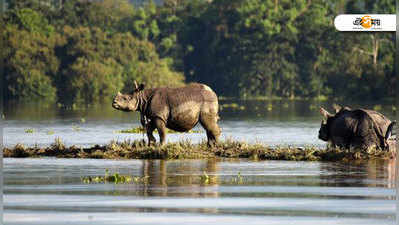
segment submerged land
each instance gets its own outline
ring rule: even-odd
[[[18,144],[11,148],[3,148],[4,157],[15,157],[19,158],[28,157],[48,157],[71,158],[121,159],[195,159],[218,158],[247,158],[257,160],[281,160],[304,161],[343,161],[358,160],[381,159],[388,159],[396,157],[395,151],[385,151],[376,149],[367,151],[369,152],[354,149],[348,150],[333,148],[300,147],[272,147],[261,144],[251,144],[244,142],[229,140],[219,142],[215,147],[208,147],[206,142],[195,144],[187,140],[174,143],[168,143],[163,146],[147,146],[144,140],[125,141],[121,142],[113,141],[106,145],[97,145],[85,148],[73,145],[68,147],[59,139],[57,138],[54,143],[47,147],[27,147],[22,144]]]

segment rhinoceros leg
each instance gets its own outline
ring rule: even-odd
[[[166,126],[164,121],[158,118],[157,117],[154,121],[154,122],[159,134],[160,142],[161,145],[164,145],[166,138]]]
[[[151,143],[155,143],[156,141],[155,137],[153,136],[153,132],[155,129],[156,128],[154,123],[151,121],[149,125],[148,123],[147,130],[148,144],[150,147]]]
[[[208,144],[209,147],[214,146],[217,142],[221,132],[219,127],[217,124],[217,116],[210,114],[201,113],[200,118],[200,123],[206,131],[207,134]]]

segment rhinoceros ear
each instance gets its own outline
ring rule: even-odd
[[[134,81],[134,90],[137,90],[139,88],[138,85],[136,81]]]
[[[335,113],[337,113],[341,111],[343,107],[337,104],[333,104],[333,107],[335,111]]]
[[[320,108],[320,112],[322,116],[326,119],[327,119],[332,116],[328,111],[321,107]]]
[[[144,90],[145,86],[145,84],[143,83],[139,85],[138,90],[139,91]]]

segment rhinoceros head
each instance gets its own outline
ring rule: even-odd
[[[139,101],[139,92],[143,90],[145,86],[142,84],[138,86],[136,81],[133,82],[135,86],[132,92],[128,94],[121,94],[119,91],[117,94],[114,98],[113,100],[112,107],[119,110],[126,111],[136,111],[138,107]]]
[[[329,126],[331,123],[331,121],[334,116],[335,115],[330,114],[328,111],[321,107],[320,108],[320,113],[322,114],[323,118],[320,129],[319,130],[319,134],[318,138],[324,141],[329,141],[330,137],[329,132]]]

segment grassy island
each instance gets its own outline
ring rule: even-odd
[[[270,147],[263,144],[251,144],[244,142],[229,140],[219,142],[216,147],[209,148],[205,142],[197,144],[194,144],[189,141],[181,141],[174,143],[168,143],[163,146],[147,146],[143,140],[126,141],[120,142],[112,141],[108,144],[103,146],[97,145],[85,148],[73,145],[68,148],[60,139],[56,139],[54,143],[47,147],[27,147],[22,144],[18,144],[11,148],[3,148],[4,157],[48,157],[71,158],[87,158],[110,159],[188,159],[225,158],[248,158],[258,160],[282,160],[305,161],[340,161],[378,159],[387,159],[395,157],[395,151],[372,150],[367,152],[353,149],[349,150],[337,149],[324,149],[313,147]]]

